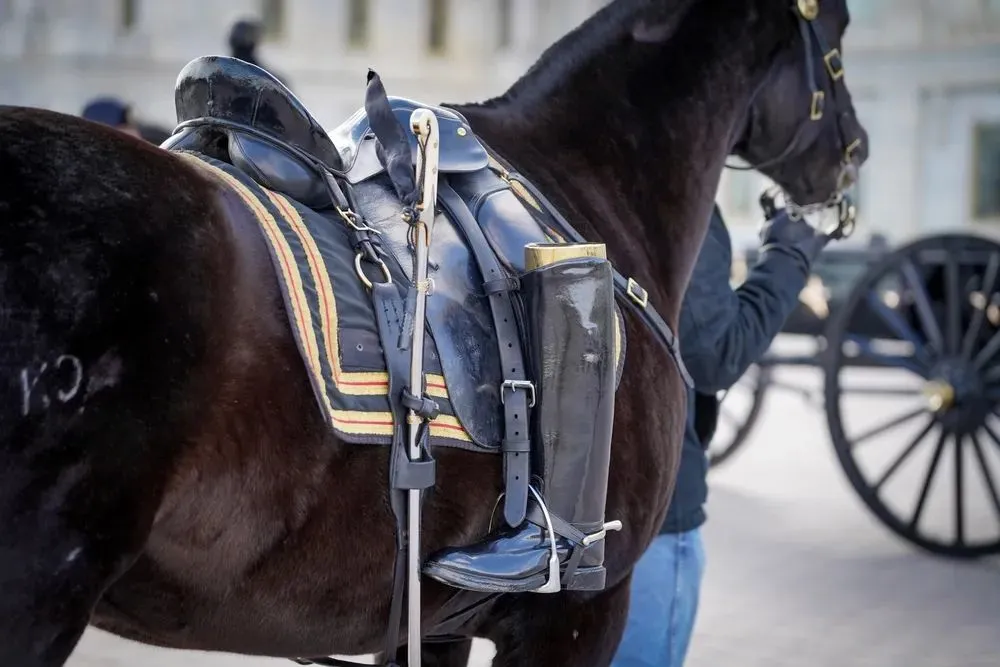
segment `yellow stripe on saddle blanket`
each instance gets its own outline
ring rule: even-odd
[[[177,156],[200,169],[236,193],[252,213],[264,235],[277,271],[290,321],[303,360],[320,407],[335,432],[347,441],[389,444],[394,426],[388,400],[389,380],[386,370],[346,370],[342,362],[337,296],[327,261],[331,244],[315,237],[304,217],[317,214],[278,193],[265,189],[231,166],[207,157],[178,151]],[[472,443],[472,439],[451,410],[445,378],[440,374],[426,373],[426,392],[441,404],[441,414],[430,423],[430,438]],[[350,276],[356,281],[350,266]]]

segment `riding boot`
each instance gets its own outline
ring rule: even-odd
[[[607,530],[620,529],[620,522],[605,524],[606,505],[616,374],[614,292],[610,262],[603,258],[603,245],[527,246],[528,268],[532,269],[532,251],[547,257],[561,252],[573,258],[544,263],[536,259],[534,268],[521,277],[536,398],[532,416],[533,482],[526,520],[516,527],[507,526],[475,546],[452,548],[434,555],[425,564],[424,573],[456,588],[488,592],[554,592],[562,588],[571,590],[603,590],[605,578],[603,539]],[[596,252],[601,256],[580,256]]]

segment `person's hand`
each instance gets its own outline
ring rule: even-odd
[[[830,240],[830,236],[818,230],[802,219],[792,219],[786,209],[780,209],[774,216],[764,222],[760,230],[760,237],[762,249],[772,248],[799,254],[807,265],[811,265],[819,255]]]
[[[766,194],[761,196],[760,203],[766,219],[759,231],[762,251],[772,250],[787,253],[800,262],[808,273],[812,264],[830,240],[831,236],[815,228],[803,219],[793,219],[786,208],[777,207],[772,197]]]

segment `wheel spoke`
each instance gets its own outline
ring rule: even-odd
[[[1000,519],[1000,495],[995,484],[981,444],[976,434],[974,432],[971,436],[971,440],[976,457],[983,477],[991,496],[998,519]]]
[[[946,349],[948,355],[959,354],[961,295],[959,285],[959,270],[957,262],[953,254],[947,253],[944,270],[945,286]]]
[[[956,545],[962,545],[965,543],[964,520],[964,482],[963,477],[964,473],[963,454],[963,439],[961,435],[957,435],[954,439],[955,443],[955,499]]]
[[[939,353],[944,350],[941,331],[932,309],[929,297],[912,261],[906,260],[902,263],[901,271],[912,292],[915,308],[923,330],[927,337],[930,346]]]
[[[987,343],[979,352],[973,360],[972,365],[972,369],[974,372],[979,370],[986,362],[991,360],[998,350],[1000,350],[1000,329],[992,335]]]
[[[931,464],[930,465],[913,515],[910,522],[910,528],[915,531],[925,506],[931,485],[943,452],[948,433],[942,429],[941,435],[939,436]]]
[[[925,350],[925,342],[896,311],[888,307],[874,292],[870,292],[867,300],[870,308],[883,322],[889,329],[901,339],[911,343],[914,348],[914,357],[919,359],[923,365],[928,366],[932,363]],[[870,343],[866,346],[855,341],[862,350],[870,349]],[[873,350],[871,356],[879,356]]]
[[[982,293],[986,301],[981,308],[974,308],[972,320],[963,340],[961,358],[963,362],[968,362],[971,358],[974,345],[979,337],[985,317],[990,295],[994,289],[1000,264],[1000,253],[995,252],[990,255],[985,272],[982,286]]]
[[[853,443],[855,446],[866,440],[890,430],[908,421],[913,419],[926,412],[925,408],[921,407],[913,410],[865,432],[863,435],[858,436],[853,439]]]
[[[935,419],[931,419],[918,435],[914,438],[903,452],[889,467],[872,487],[873,491],[877,492],[901,466],[917,448],[926,437],[936,423]]]

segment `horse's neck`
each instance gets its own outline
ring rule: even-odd
[[[678,15],[674,31],[661,45],[632,44],[632,25],[616,39],[606,39],[604,51],[577,58],[577,72],[549,53],[506,95],[481,105],[459,107],[476,132],[538,186],[586,237],[605,241],[619,268],[651,283],[663,316],[676,323],[682,296],[705,232],[726,156],[757,81],[762,77],[763,52],[774,47],[777,35],[761,37],[758,1],[727,2],[747,9],[745,18],[722,13],[724,24],[720,24],[713,0],[707,0]],[[637,86],[640,71],[656,78]]]

